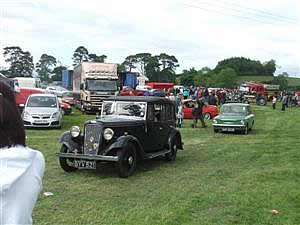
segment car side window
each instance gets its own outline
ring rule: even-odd
[[[161,104],[154,104],[154,122],[158,122],[164,120],[164,115],[163,108]]]
[[[148,104],[147,109],[147,119],[150,121],[154,121],[154,117],[155,119],[154,114],[154,106],[152,104]]]

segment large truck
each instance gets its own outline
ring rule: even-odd
[[[247,83],[243,83],[240,87],[239,90],[245,93],[244,97],[246,102],[248,102],[255,101],[257,105],[262,105],[262,106],[267,104],[267,101],[271,101],[273,97],[277,95],[279,91],[279,85],[262,84],[253,82],[245,82]]]
[[[101,112],[102,103],[107,97],[116,95],[118,91],[118,83],[117,64],[109,63],[87,62],[83,62],[78,65],[74,67],[73,74],[73,92],[80,92],[80,105],[82,112]]]
[[[62,87],[66,88],[67,89],[72,90],[73,86],[73,70],[70,70],[66,69],[62,71]]]

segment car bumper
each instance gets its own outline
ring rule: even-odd
[[[246,126],[241,124],[212,124],[215,130],[228,131],[241,131],[245,130]]]
[[[116,156],[111,156],[95,155],[84,155],[80,154],[66,153],[57,153],[55,154],[59,157],[67,158],[78,159],[88,160],[105,161],[111,161],[116,162],[118,161],[118,157]]]
[[[27,120],[23,120],[24,126],[25,127],[36,127],[40,128],[45,127],[50,127],[57,128],[61,126],[61,122],[59,120],[53,119],[44,120],[43,122],[35,121],[34,119],[30,120],[31,119]]]

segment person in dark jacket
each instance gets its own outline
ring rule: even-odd
[[[203,108],[205,105],[205,103],[204,98],[199,98],[201,99],[197,99],[195,104],[194,105],[192,112],[193,117],[193,121],[192,128],[196,128],[198,120],[199,119],[202,125],[202,129],[203,128],[207,127],[204,121],[204,118],[202,113],[203,109]]]
[[[212,91],[208,99],[208,104],[211,105],[217,105],[217,99],[216,99],[214,91]]]

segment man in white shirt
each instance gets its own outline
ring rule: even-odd
[[[42,188],[42,181],[45,165],[45,161],[41,152],[25,147],[25,133],[23,123],[16,105],[14,94],[12,89],[0,80],[0,163],[0,225],[32,224],[32,212],[39,194]]]

